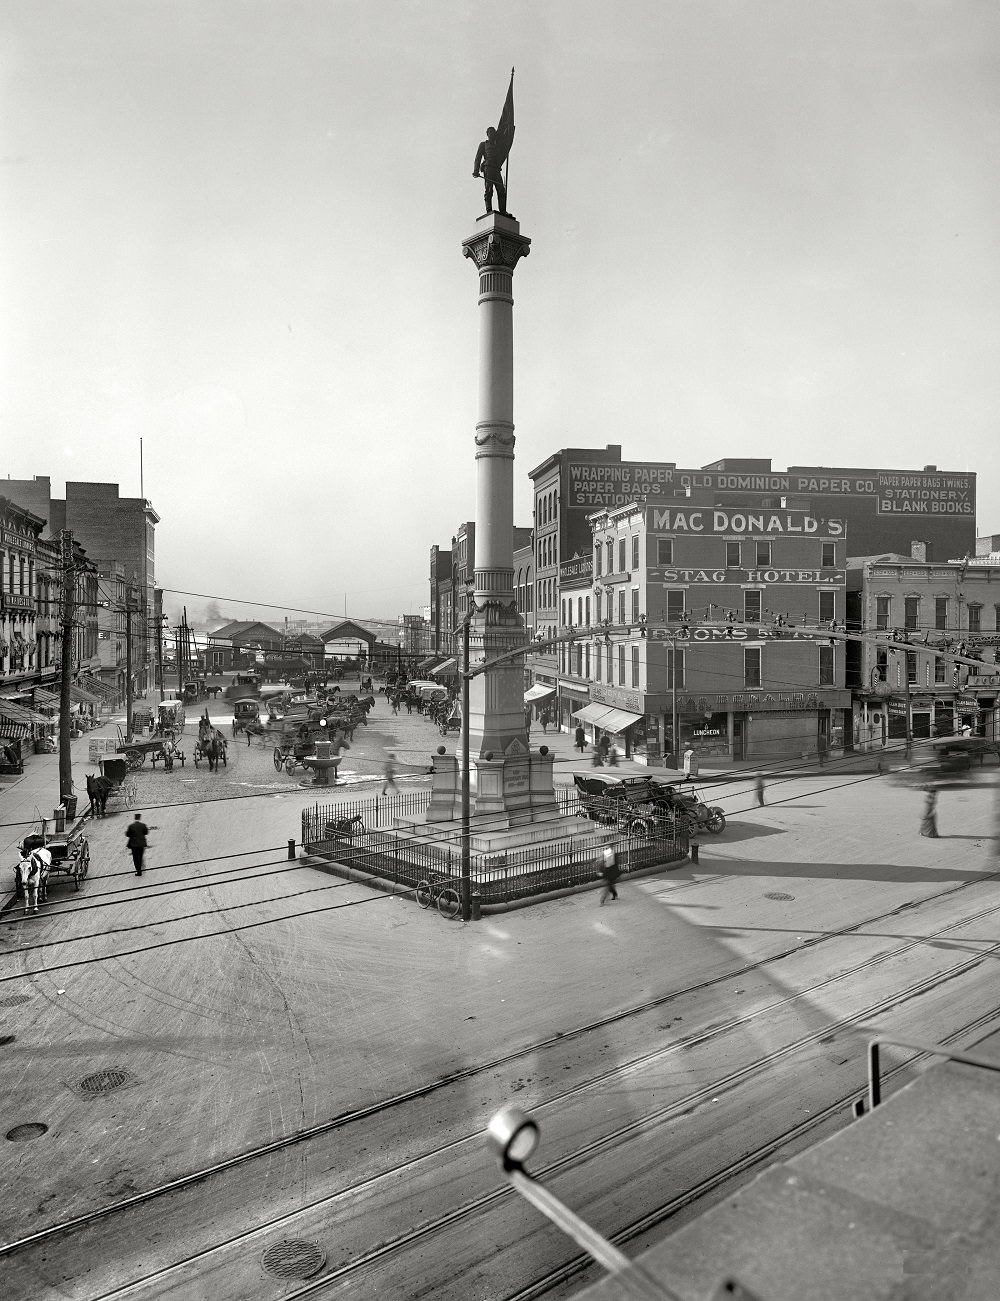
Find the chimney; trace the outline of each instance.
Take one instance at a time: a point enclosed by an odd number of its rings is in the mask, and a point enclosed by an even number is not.
[[[929,558],[929,545],[927,541],[911,540],[911,558],[917,561],[926,562]]]

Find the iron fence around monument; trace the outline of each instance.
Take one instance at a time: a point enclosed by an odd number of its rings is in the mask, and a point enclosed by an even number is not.
[[[402,893],[413,892],[421,881],[445,876],[459,883],[461,876],[461,836],[426,838],[434,829],[404,824],[429,804],[429,792],[407,792],[397,797],[319,805],[303,810],[301,844],[306,853],[325,860],[333,872],[349,878],[362,877],[383,888]],[[683,860],[688,854],[688,837],[676,828],[650,829],[640,834],[626,834],[621,828],[594,825],[593,834],[574,834],[562,839],[505,851],[471,851],[470,875],[473,892],[484,907],[501,906],[536,896],[593,882],[602,876],[601,850],[609,843],[616,848],[619,865],[624,873]],[[574,792],[558,792],[559,814],[570,817],[584,812]],[[354,816],[362,819],[365,829],[348,832],[345,823]],[[415,808],[416,796],[423,796],[423,808]],[[392,825],[398,818],[404,826]]]

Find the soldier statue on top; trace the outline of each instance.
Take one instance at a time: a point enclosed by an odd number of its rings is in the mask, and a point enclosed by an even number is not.
[[[508,157],[514,134],[513,109],[513,68],[510,85],[498,127],[487,127],[487,138],[480,142],[476,156],[473,175],[484,179],[486,213],[493,213],[493,190],[496,189],[499,213],[509,217],[506,205],[506,185],[502,172],[502,168]]]

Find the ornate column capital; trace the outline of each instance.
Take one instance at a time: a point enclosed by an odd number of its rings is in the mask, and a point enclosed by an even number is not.
[[[520,258],[530,254],[530,239],[517,233],[491,230],[479,233],[463,241],[463,256],[472,259],[480,270],[491,269],[505,269],[512,272]]]

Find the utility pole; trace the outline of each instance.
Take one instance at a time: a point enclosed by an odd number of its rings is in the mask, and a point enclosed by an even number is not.
[[[63,529],[61,533],[61,566],[62,588],[61,615],[61,663],[59,741],[59,800],[62,805],[73,795],[72,760],[70,744],[71,682],[73,650],[73,618],[75,595],[75,574],[73,564],[73,531]]]
[[[131,741],[133,729],[133,668],[132,601],[134,589],[130,584],[126,589],[125,615],[126,621],[126,738]]]
[[[462,920],[468,922],[471,918],[471,845],[470,806],[470,664],[470,626],[471,616],[468,612],[462,623],[461,728],[461,896]]]
[[[157,652],[158,678],[160,699],[161,703],[165,698],[163,670],[163,626],[165,615],[161,614],[156,618],[157,632]]]

